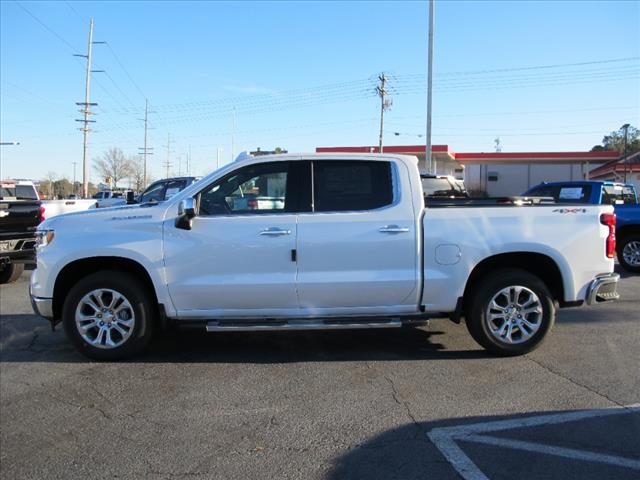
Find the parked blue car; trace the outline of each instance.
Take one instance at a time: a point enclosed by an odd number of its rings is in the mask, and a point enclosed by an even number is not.
[[[606,181],[569,181],[565,182],[543,183],[531,188],[522,195],[527,196],[536,196],[553,197],[557,203],[613,204],[617,220],[616,226],[617,248],[617,254],[618,260],[622,267],[633,272],[640,272],[640,207],[636,190],[633,185]]]

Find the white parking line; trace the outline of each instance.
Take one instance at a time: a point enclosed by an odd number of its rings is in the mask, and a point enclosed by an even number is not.
[[[428,433],[429,438],[451,464],[456,471],[466,480],[488,480],[487,476],[478,468],[464,452],[456,442],[460,441],[478,443],[563,457],[576,460],[601,463],[640,470],[640,461],[628,458],[548,445],[494,437],[479,434],[522,428],[533,427],[571,422],[586,419],[640,412],[640,403],[629,406],[555,414],[541,415],[537,416],[492,422],[484,422],[475,424],[436,428]]]

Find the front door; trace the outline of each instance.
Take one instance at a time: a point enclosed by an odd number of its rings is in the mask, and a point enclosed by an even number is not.
[[[165,225],[165,264],[169,292],[180,317],[207,318],[256,316],[289,314],[298,307],[295,284],[296,278],[296,265],[292,252],[296,247],[297,225],[297,207],[294,194],[290,195],[292,180],[290,162],[281,161],[255,164],[240,168],[208,186],[198,196],[198,215],[192,220],[192,230],[177,229],[170,220]]]

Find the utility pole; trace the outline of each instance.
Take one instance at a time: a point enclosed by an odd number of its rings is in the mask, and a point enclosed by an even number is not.
[[[169,172],[171,165],[170,161],[171,143],[173,142],[171,139],[170,134],[169,132],[167,137],[166,152],[166,159],[165,163],[166,173],[166,178],[169,178]]]
[[[219,168],[220,155],[222,150],[223,149],[218,147],[217,149],[216,162],[216,170],[220,169]]]
[[[625,185],[627,181],[627,166],[628,162],[627,155],[628,130],[630,126],[631,125],[627,123],[622,126],[621,129],[624,130],[624,181]]]
[[[428,41],[428,56],[427,89],[427,111],[426,134],[426,162],[427,172],[435,174],[436,172],[436,165],[432,158],[432,106],[433,54],[434,32],[434,7],[435,0],[429,0],[429,18]]]
[[[75,195],[76,193],[76,166],[77,162],[75,161],[72,162],[73,166],[73,186],[72,191]]]
[[[231,159],[232,163],[234,161],[235,145],[235,141],[236,119],[236,110],[234,105],[232,113],[232,121],[231,142]]]
[[[187,167],[187,175],[190,176],[191,174],[191,145],[189,145],[188,148]]]
[[[143,156],[143,188],[147,186],[148,180],[147,167],[148,155],[153,155],[153,147],[148,147],[148,99],[145,98],[145,112],[143,121],[144,121],[144,147],[138,147],[138,154]]]
[[[83,119],[76,119],[76,121],[84,123],[80,129],[83,133],[83,187],[82,194],[84,198],[88,198],[88,165],[87,161],[88,151],[88,134],[91,130],[88,125],[90,123],[95,123],[95,120],[90,120],[88,117],[94,113],[90,111],[90,106],[97,106],[97,103],[90,103],[90,83],[92,70],[91,69],[93,37],[93,18],[90,19],[89,31],[87,55],[81,55],[77,54],[73,56],[80,56],[86,58],[85,98],[83,102],[76,102],[76,105],[83,107],[80,111],[83,115]]]
[[[391,99],[386,99],[387,92],[386,87],[387,78],[383,72],[378,78],[380,81],[380,85],[376,89],[376,93],[380,96],[381,102],[380,122],[379,141],[379,153],[383,153],[383,140],[384,118],[384,112],[390,108],[393,103]]]

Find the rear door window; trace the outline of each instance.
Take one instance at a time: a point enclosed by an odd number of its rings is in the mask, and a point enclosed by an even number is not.
[[[393,190],[391,168],[390,162],[374,161],[313,161],[313,172],[314,212],[364,211],[376,209],[389,205],[393,202]]]

